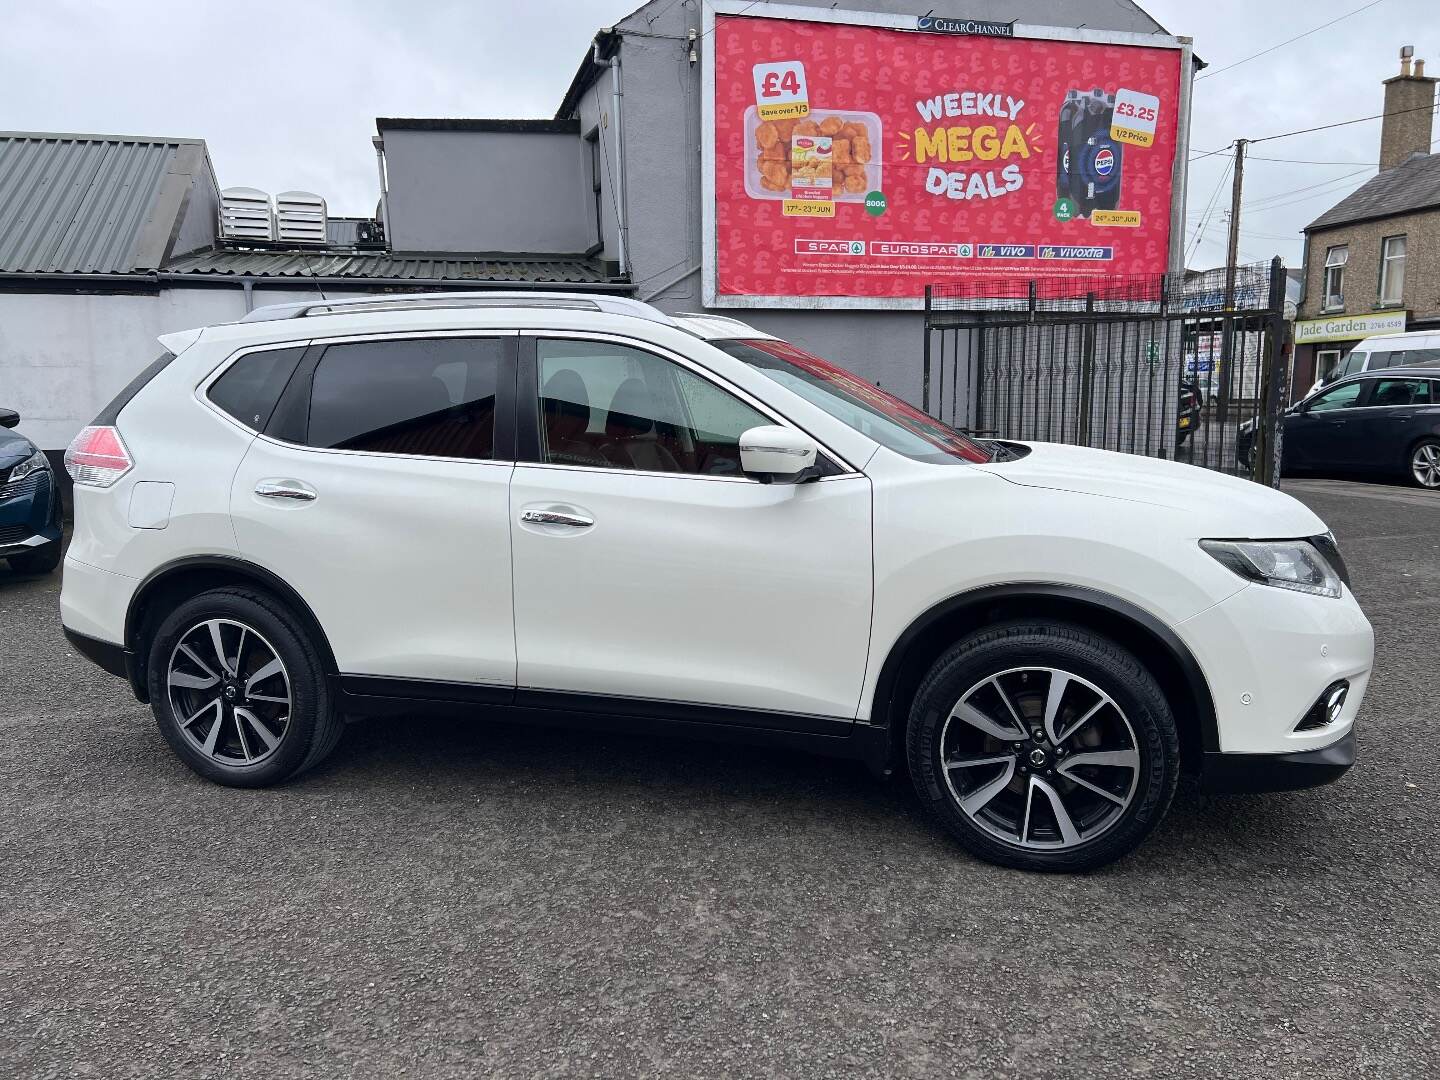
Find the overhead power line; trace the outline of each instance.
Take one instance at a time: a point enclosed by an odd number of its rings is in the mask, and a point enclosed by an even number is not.
[[[1265,55],[1314,34],[1335,24],[1376,6],[1385,0],[1371,0],[1373,1],[1327,22],[1228,65],[1208,71],[1196,77],[1197,82],[1235,68],[1261,56]]]
[[[1389,116],[1401,115],[1418,111],[1436,111],[1440,106],[1432,104],[1385,112],[1364,117],[1270,135],[1248,140],[1251,144],[1341,127],[1383,118]],[[1187,159],[1191,163],[1206,158],[1233,151],[1233,143],[1224,147],[1195,155]],[[1432,146],[1440,145],[1439,139]]]

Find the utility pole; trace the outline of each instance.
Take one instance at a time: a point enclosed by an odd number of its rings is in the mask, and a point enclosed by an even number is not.
[[[1245,151],[1248,139],[1237,139],[1234,144],[1233,175],[1227,249],[1224,305],[1226,310],[1234,309],[1236,273],[1237,266]]]
[[[1229,416],[1235,341],[1235,292],[1237,271],[1244,158],[1247,139],[1237,139],[1234,144],[1233,178],[1226,261],[1220,366],[1216,422],[1220,431],[1220,445],[1222,457]]]

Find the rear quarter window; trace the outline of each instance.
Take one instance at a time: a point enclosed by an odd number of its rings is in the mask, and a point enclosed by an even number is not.
[[[264,429],[284,389],[305,351],[303,346],[253,351],[240,356],[209,388],[208,397],[218,407],[245,426],[257,431]]]

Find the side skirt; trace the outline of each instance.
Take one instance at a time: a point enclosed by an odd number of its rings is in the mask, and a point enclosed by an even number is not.
[[[358,675],[341,675],[336,678],[339,709],[349,717],[424,715],[465,716],[530,725],[621,732],[782,747],[861,761],[877,776],[886,777],[891,771],[890,740],[885,729],[851,719],[619,696]]]

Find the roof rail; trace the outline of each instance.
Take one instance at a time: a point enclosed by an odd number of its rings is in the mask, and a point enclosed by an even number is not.
[[[652,306],[630,298],[573,293],[524,291],[391,294],[296,302],[258,307],[241,318],[240,322],[262,322],[336,314],[447,308],[483,308],[488,307],[569,309],[594,311],[631,316],[669,325],[674,325],[669,316]]]

